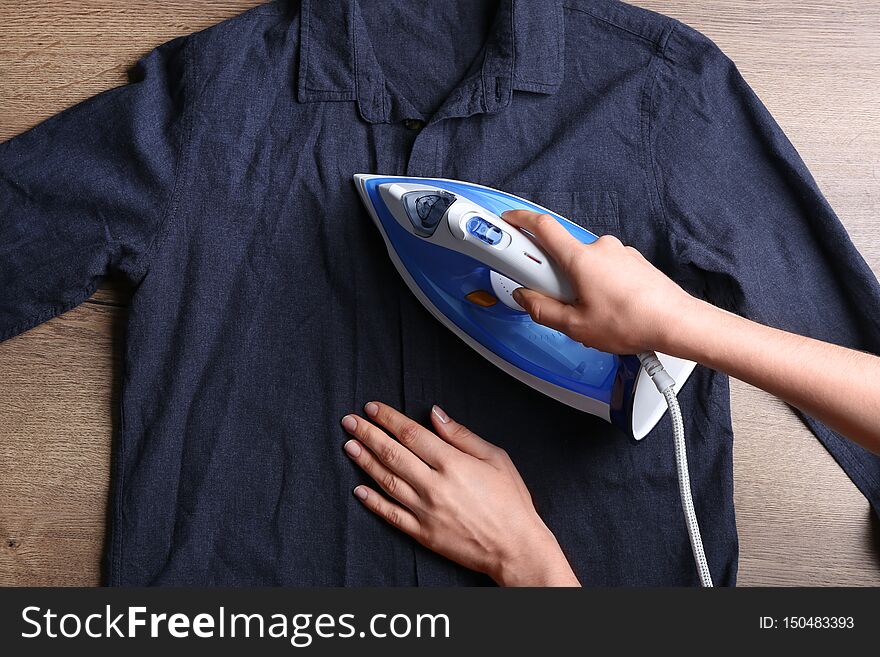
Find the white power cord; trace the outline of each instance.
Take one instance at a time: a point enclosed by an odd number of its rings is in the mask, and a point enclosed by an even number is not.
[[[654,352],[644,352],[637,355],[639,360],[659,391],[664,397],[668,406],[673,426],[674,447],[681,501],[691,545],[700,580],[702,587],[712,587],[713,585],[693,504],[687,460],[685,435],[683,419],[674,386],[675,382],[665,370]]]

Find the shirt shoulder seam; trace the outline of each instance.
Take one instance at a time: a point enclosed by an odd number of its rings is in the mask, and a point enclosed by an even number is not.
[[[135,263],[132,269],[132,277],[137,281],[142,280],[147,274],[157,254],[165,242],[178,209],[183,179],[185,179],[189,168],[189,156],[193,130],[192,109],[196,99],[188,97],[194,87],[191,78],[194,72],[195,60],[192,54],[194,35],[187,36],[183,48],[184,67],[181,83],[181,90],[183,94],[183,111],[181,119],[181,137],[177,147],[174,177],[171,190],[154,236],[144,253]]]
[[[652,108],[655,99],[661,64],[665,62],[671,64],[675,64],[666,55],[666,49],[671,37],[680,23],[672,19],[659,39],[657,52],[653,55],[649,64],[649,71],[643,89],[641,102],[643,150],[645,154],[645,167],[649,188],[649,200],[653,213],[659,217],[662,226],[667,234],[675,238],[669,242],[674,255],[678,250],[677,241],[680,237],[679,233],[675,230],[669,219],[660,184],[661,177],[660,167],[654,152],[652,137],[654,126]]]

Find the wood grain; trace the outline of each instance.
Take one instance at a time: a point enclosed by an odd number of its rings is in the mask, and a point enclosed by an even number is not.
[[[124,294],[109,286],[77,309],[0,345],[0,585],[97,585],[104,530],[118,355],[125,322]],[[712,37],[734,60],[798,148],[875,273],[880,271],[880,129],[880,1],[640,0],[642,6],[679,18]],[[740,583],[744,585],[880,585],[880,531],[865,499],[788,408],[762,392],[733,381],[736,499],[741,546]],[[245,0],[133,2],[51,0],[0,3],[0,140],[9,138],[81,99],[124,82],[127,68],[153,47],[176,36],[206,27],[260,3]]]

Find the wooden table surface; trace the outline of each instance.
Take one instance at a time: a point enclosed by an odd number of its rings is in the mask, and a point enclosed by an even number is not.
[[[125,319],[124,295],[106,287],[77,309],[0,345],[0,585],[91,585],[99,583],[108,486],[110,446],[121,343]],[[676,17],[705,33],[731,56],[795,144],[876,274],[880,265],[880,0],[639,0],[642,6]],[[741,548],[740,585],[880,585],[880,528],[866,501],[823,448],[784,404],[739,382],[733,382],[736,502]],[[125,81],[126,69],[152,48],[176,36],[203,28],[260,3],[248,0],[177,0],[116,2],[109,0],[29,0],[0,3],[0,141],[5,140],[72,104]]]

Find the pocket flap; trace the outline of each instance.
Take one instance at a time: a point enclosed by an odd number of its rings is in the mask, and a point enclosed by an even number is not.
[[[595,228],[615,229],[619,228],[618,199],[616,191],[550,191],[542,190],[530,192],[513,191],[516,195],[542,206],[588,229]]]

